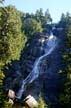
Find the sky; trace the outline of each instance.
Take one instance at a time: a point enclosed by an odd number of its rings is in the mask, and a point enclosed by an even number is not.
[[[24,12],[35,13],[36,10],[42,8],[43,10],[44,13],[48,8],[49,10],[49,11],[53,20],[53,22],[58,22],[60,19],[62,13],[66,13],[67,12],[71,13],[71,0],[5,0],[5,1],[4,5],[8,5],[11,4],[15,5],[17,9]]]

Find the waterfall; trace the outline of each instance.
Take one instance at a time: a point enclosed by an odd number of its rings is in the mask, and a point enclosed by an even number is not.
[[[51,32],[51,34],[48,38],[48,40],[46,40],[43,42],[45,54],[41,56],[36,60],[32,71],[27,77],[25,80],[23,80],[21,87],[18,92],[17,97],[19,99],[21,99],[23,93],[26,88],[27,84],[29,84],[33,82],[37,77],[38,79],[39,73],[39,66],[43,59],[50,54],[51,54],[51,53],[54,49],[57,44],[57,39]]]

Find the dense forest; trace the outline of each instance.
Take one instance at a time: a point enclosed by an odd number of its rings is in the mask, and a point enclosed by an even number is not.
[[[8,103],[7,96],[5,88],[4,82],[6,78],[5,73],[4,75],[4,70],[10,68],[8,67],[13,61],[18,60],[20,60],[22,52],[22,50],[25,54],[25,50],[26,44],[27,42],[34,37],[36,38],[36,35],[39,34],[44,33],[48,33],[51,31],[52,27],[55,27],[57,29],[54,31],[55,35],[58,31],[57,30],[58,27],[60,31],[59,30],[60,38],[64,40],[62,41],[65,48],[62,48],[60,52],[61,52],[61,62],[63,65],[62,71],[61,69],[57,72],[61,75],[64,75],[66,79],[63,85],[62,84],[63,88],[62,93],[60,93],[59,100],[58,105],[59,103],[59,108],[70,108],[71,104],[71,17],[70,13],[62,14],[61,17],[60,21],[57,23],[52,23],[52,19],[48,9],[47,9],[44,14],[42,8],[41,8],[34,13],[29,14],[31,13],[20,12],[20,11],[16,9],[16,7],[11,5],[9,6],[3,6],[4,0],[0,0],[1,7],[0,8],[0,108],[12,108],[12,106]],[[44,101],[40,95],[40,103],[38,107],[39,108],[47,108],[48,106],[48,105],[46,106]],[[24,106],[22,107],[24,108]]]

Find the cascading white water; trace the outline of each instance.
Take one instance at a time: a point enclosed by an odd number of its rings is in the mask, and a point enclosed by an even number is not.
[[[51,53],[54,49],[57,44],[57,38],[52,34],[49,36],[47,42],[46,40],[42,43],[45,44],[46,42],[46,46],[44,48],[45,54],[38,58],[35,63],[34,66],[33,70],[32,71],[27,77],[25,80],[23,80],[20,90],[18,91],[17,98],[20,99],[21,99],[23,93],[27,85],[28,84],[32,83],[39,75],[39,66],[41,62],[44,58],[50,54],[51,54]]]

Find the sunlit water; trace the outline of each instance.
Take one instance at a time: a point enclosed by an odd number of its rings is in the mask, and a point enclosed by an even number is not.
[[[33,81],[38,78],[39,74],[40,71],[39,71],[40,68],[39,68],[39,66],[42,61],[47,56],[52,53],[51,52],[53,51],[57,44],[57,38],[52,34],[48,37],[48,40],[46,40],[43,42],[43,45],[45,44],[46,46],[44,47],[45,54],[38,58],[35,62],[32,72],[27,77],[25,80],[24,79],[21,86],[21,88],[19,89],[17,96],[18,99],[21,99],[22,95],[24,91],[26,89],[27,84],[29,84],[32,83]],[[46,44],[45,43],[46,43]]]

